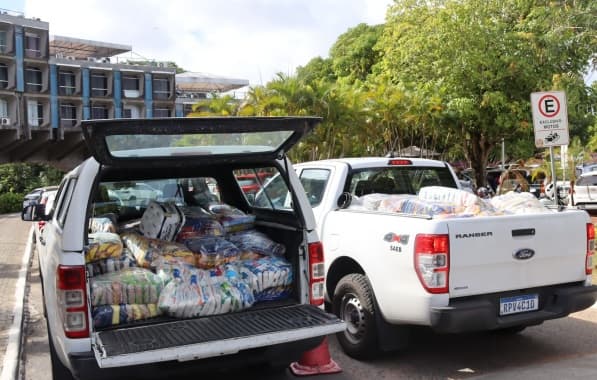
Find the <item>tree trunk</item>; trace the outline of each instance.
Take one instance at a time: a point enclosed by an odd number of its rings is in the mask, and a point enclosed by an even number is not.
[[[470,140],[466,142],[465,150],[474,172],[475,181],[477,188],[481,186],[487,186],[486,171],[486,167],[488,162],[488,158],[493,145],[486,139],[484,135],[478,132],[470,132]]]

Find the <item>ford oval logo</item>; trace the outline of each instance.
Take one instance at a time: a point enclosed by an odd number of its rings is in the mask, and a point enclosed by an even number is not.
[[[520,260],[526,260],[531,258],[535,255],[535,251],[531,249],[526,248],[516,251],[513,255],[514,258]]]

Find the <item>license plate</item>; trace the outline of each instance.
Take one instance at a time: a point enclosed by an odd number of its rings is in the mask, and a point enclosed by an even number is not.
[[[529,311],[538,310],[538,294],[533,294],[527,295],[500,298],[500,315],[506,315],[525,312]]]

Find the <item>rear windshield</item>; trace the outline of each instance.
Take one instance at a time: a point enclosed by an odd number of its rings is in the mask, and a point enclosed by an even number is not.
[[[449,169],[445,167],[415,167],[402,166],[398,167],[391,167],[369,168],[361,170],[355,170],[352,175],[348,191],[357,196],[360,196],[372,193],[399,194],[417,194],[422,187],[429,186],[439,186],[457,188],[457,185]]]
[[[179,206],[200,206],[207,209],[211,204],[220,203],[219,191],[215,179],[208,177],[198,177],[196,178],[177,178],[154,180],[118,181],[101,182],[93,204],[93,216],[108,214],[115,214],[118,220],[127,220],[140,217],[152,200],[160,202],[173,201]]]

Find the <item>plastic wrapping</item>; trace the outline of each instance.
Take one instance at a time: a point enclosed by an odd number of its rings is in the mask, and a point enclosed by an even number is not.
[[[496,210],[490,203],[485,201],[474,194],[470,192],[452,188],[437,186],[430,186],[428,187],[422,187],[419,191],[418,198],[423,201],[444,204],[448,204],[455,208],[453,213],[458,214],[478,215],[481,214],[495,214]]]
[[[174,240],[185,222],[185,216],[174,202],[159,202],[151,200],[148,204],[141,219],[140,230],[144,236],[159,239],[170,241]]]
[[[161,311],[156,304],[122,304],[118,305],[102,305],[92,309],[92,316],[94,327],[99,328],[129,323],[135,321],[151,318],[161,315]]]
[[[256,216],[243,213],[242,211],[238,209],[225,204],[214,204],[209,207],[209,211],[215,214],[216,218],[221,224],[226,232],[227,233],[231,233],[250,229],[254,227],[255,217]]]
[[[120,271],[120,270],[131,267],[136,267],[137,263],[135,257],[125,247],[120,257],[102,259],[91,263],[87,263],[87,271],[90,277],[93,277],[98,275]]]
[[[111,215],[107,215],[99,217],[94,217],[90,219],[90,223],[89,227],[90,233],[105,232],[117,233],[116,216],[112,214]]]
[[[272,240],[265,234],[254,229],[231,234],[226,238],[240,250],[242,259],[255,258],[259,257],[254,255],[274,256],[281,257],[285,254],[286,248],[284,245],[277,243]]]
[[[255,301],[251,290],[248,285],[240,280],[240,276],[234,266],[226,266],[213,270],[187,269],[184,274],[175,269],[173,273],[173,280],[168,283],[162,292],[158,304],[161,310],[168,315],[180,318],[188,318],[200,316],[221,314],[238,311],[252,306]]]
[[[256,301],[274,300],[283,299],[290,295],[290,286],[293,280],[292,265],[284,259],[272,257],[265,257],[257,260],[247,260],[239,262],[238,266],[241,279],[252,289]]]
[[[550,213],[553,212],[543,205],[540,200],[536,198],[533,194],[526,192],[519,193],[517,192],[510,192],[503,195],[496,196],[490,199],[490,203],[498,210],[510,214],[522,214],[545,213]]]
[[[129,268],[129,269],[97,276],[90,279],[91,297],[91,302],[92,306],[107,305],[130,304],[156,304],[163,287],[163,282],[161,278],[149,270],[141,268]]]
[[[145,237],[135,232],[131,232],[122,233],[122,239],[127,247],[132,253],[136,259],[139,266],[146,268],[150,268],[155,260],[161,257],[168,258],[176,257],[190,264],[195,265],[195,255],[183,244]]]
[[[224,227],[216,220],[215,216],[200,208],[195,207],[191,208],[182,209],[185,215],[185,222],[182,228],[178,234],[176,240],[183,243],[186,239],[198,237],[211,236],[223,236],[225,233]]]
[[[193,252],[199,254],[196,258],[196,266],[203,269],[211,268],[233,261],[238,260],[240,256],[240,250],[232,243],[221,237],[199,237],[185,240],[186,246]]]
[[[85,255],[85,258],[87,263],[111,257],[116,258],[122,256],[123,244],[119,235],[114,233],[106,232],[98,232],[96,233],[89,234],[89,247]]]

